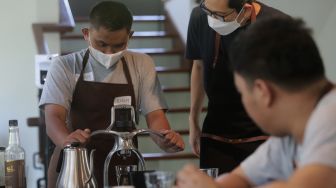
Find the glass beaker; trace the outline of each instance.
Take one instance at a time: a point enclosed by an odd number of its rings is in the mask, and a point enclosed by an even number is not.
[[[200,171],[204,172],[204,173],[213,178],[217,178],[218,176],[218,170],[220,169],[216,168],[203,168],[205,169],[200,169]]]
[[[172,188],[174,184],[175,178],[175,174],[174,176],[173,172],[163,171],[153,171],[155,172],[151,172],[145,173],[145,179],[147,188]]]
[[[119,165],[115,166],[117,181],[118,185],[130,185],[130,175],[129,173],[133,171],[137,171],[137,165]]]

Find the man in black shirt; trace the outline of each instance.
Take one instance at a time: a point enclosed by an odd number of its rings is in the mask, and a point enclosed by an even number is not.
[[[200,5],[193,10],[189,21],[187,43],[186,58],[193,61],[193,65],[191,79],[191,109],[189,118],[190,134],[190,143],[194,153],[200,156],[200,168],[209,168],[214,167],[219,168],[219,173],[229,172],[237,166],[249,155],[267,138],[264,134],[247,115],[240,100],[240,96],[236,90],[233,80],[233,74],[229,67],[228,56],[228,51],[231,42],[239,32],[243,31],[252,23],[260,18],[267,17],[274,15],[284,15],[283,13],[275,9],[253,0],[203,0]],[[205,94],[208,96],[208,111],[201,131],[199,125],[199,118]]]

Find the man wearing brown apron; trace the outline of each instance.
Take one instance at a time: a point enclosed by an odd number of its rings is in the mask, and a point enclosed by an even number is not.
[[[127,51],[127,44],[133,32],[130,30],[132,25],[132,15],[123,4],[114,2],[102,2],[95,6],[90,13],[90,27],[82,30],[84,37],[88,42],[90,48],[57,58],[49,70],[41,99],[40,106],[44,108],[48,135],[56,146],[50,161],[48,172],[48,187],[54,187],[57,179],[56,166],[59,156],[60,149],[70,142],[80,142],[90,150],[96,148],[94,164],[95,168],[95,175],[99,187],[103,187],[103,167],[106,156],[113,146],[115,142],[109,138],[99,137],[90,138],[90,133],[95,130],[106,129],[111,122],[111,108],[118,100],[126,101],[138,112],[144,113],[149,128],[159,131],[166,136],[164,140],[155,140],[160,147],[168,152],[175,152],[183,150],[184,146],[183,140],[179,134],[171,130],[164,113],[166,107],[155,71],[154,64],[149,56],[133,52]],[[119,164],[137,164],[137,159],[131,156],[128,160],[112,158],[110,168],[110,183],[116,184],[114,165]]]

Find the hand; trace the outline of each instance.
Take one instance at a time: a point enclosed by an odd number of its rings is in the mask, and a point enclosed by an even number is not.
[[[192,120],[189,121],[190,125],[189,142],[189,143],[191,146],[193,153],[199,157],[200,155],[200,143],[201,131],[198,125]]]
[[[199,169],[192,165],[186,165],[184,168],[177,173],[177,187],[180,188],[217,188],[219,187],[213,179],[205,174],[206,173],[201,172]]]
[[[160,133],[164,135],[163,145],[165,146],[165,151],[168,152],[176,152],[184,150],[185,144],[184,146],[184,142],[180,134],[175,132],[176,131],[170,130],[161,130]]]
[[[91,133],[90,129],[80,130],[82,129],[78,129],[68,135],[65,140],[63,144],[63,147],[65,147],[65,146],[74,142],[80,142],[82,144],[86,144],[88,141],[90,137],[90,133]]]

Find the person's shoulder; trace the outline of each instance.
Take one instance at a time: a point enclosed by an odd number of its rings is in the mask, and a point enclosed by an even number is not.
[[[82,65],[81,64],[85,53],[87,49],[84,49],[82,50],[70,53],[65,55],[59,56],[54,58],[53,62],[54,66],[58,66],[68,70],[71,72],[74,72],[74,68],[75,69]]]
[[[124,55],[126,59],[129,64],[131,63],[132,64],[136,67],[144,67],[154,66],[154,63],[152,57],[147,54],[144,53],[140,51],[128,50],[127,50]]]
[[[325,118],[329,118],[327,119],[333,118],[336,122],[336,116],[334,116],[334,114],[336,110],[336,88],[334,88],[323,97],[319,102],[314,111],[313,115],[320,117],[321,115],[325,115]]]
[[[264,18],[272,16],[290,16],[285,13],[281,11],[280,10],[273,7],[267,5],[258,1],[257,3],[261,6],[261,10],[259,14],[258,16],[257,14],[257,18]]]
[[[336,89],[334,89],[331,91],[323,97],[315,108],[310,117],[308,121],[305,135],[306,138],[306,136],[310,138],[316,136],[317,133],[320,133],[322,135],[329,135],[336,138],[336,118],[335,114],[336,108]],[[334,134],[335,135],[330,135],[330,134]]]
[[[190,21],[194,22],[199,21],[200,21],[200,19],[206,15],[201,9],[199,6],[197,6],[193,8],[190,16]]]
[[[203,12],[199,6],[197,6],[193,8],[191,14],[193,16],[197,16],[195,17],[200,16],[201,16]]]
[[[152,58],[149,55],[140,51],[131,50],[127,50],[124,55],[125,55],[126,58],[133,58],[135,60],[139,60],[143,61],[145,60],[149,60]]]
[[[78,51],[74,52],[64,55],[56,57],[55,57],[54,61],[57,63],[60,63],[68,66],[72,66],[73,65],[77,62],[83,59],[84,55],[86,51],[86,49],[85,49]]]
[[[334,87],[330,92],[325,95],[326,96],[322,98],[321,101],[320,105],[327,105],[336,106],[336,88]]]

